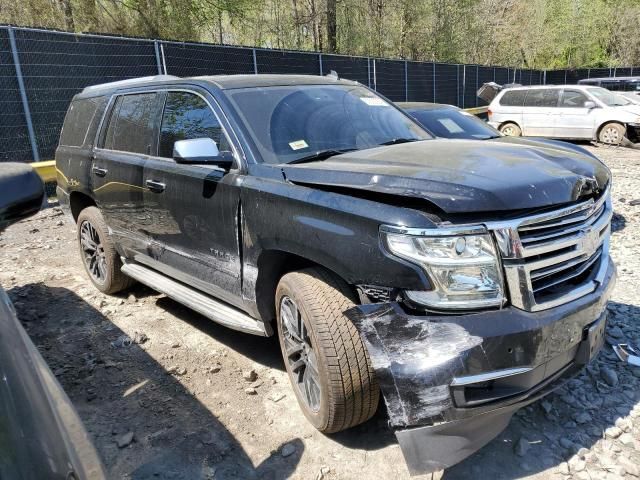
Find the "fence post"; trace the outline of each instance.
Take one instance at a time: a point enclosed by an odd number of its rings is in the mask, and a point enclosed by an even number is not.
[[[404,62],[404,67],[405,87],[405,102],[408,102],[408,63],[406,59]]]
[[[161,42],[159,46],[160,48],[160,52],[163,70],[163,72],[166,76],[167,74],[167,66],[164,49],[164,44],[162,43]]]
[[[322,53],[319,53],[318,58],[319,56],[319,66],[320,76],[323,76],[323,64]]]
[[[9,27],[8,30],[10,45],[18,83],[23,109],[27,126],[28,133],[34,162],[38,162],[40,160],[37,142],[33,126],[28,100],[25,87],[18,53],[15,39],[13,27]]]
[[[465,108],[465,103],[466,83],[466,64],[464,64],[463,67],[462,91],[462,98],[461,105],[462,103],[462,108]],[[458,86],[459,84],[459,75],[458,77]],[[459,65],[458,67],[458,74],[459,72]],[[460,99],[459,97],[459,101],[460,103]]]
[[[543,72],[543,85],[546,85],[546,76],[547,72],[546,68]]]
[[[567,69],[565,69],[564,72],[564,83],[566,86],[567,82]]]
[[[253,59],[254,73],[254,74],[258,74],[258,70],[256,53],[256,49],[254,47],[252,50]]]
[[[163,72],[163,67],[161,59],[160,54],[158,43],[158,41],[154,39],[154,47],[156,59],[158,73],[160,76]]]
[[[478,87],[479,79],[479,67],[480,66],[476,65],[476,74],[475,87],[474,92],[475,106],[478,107],[478,98],[477,93],[479,86]]]
[[[374,57],[373,62],[373,80],[374,86],[373,88],[376,92],[377,90],[377,79],[376,64],[376,60]]]
[[[432,63],[433,67],[433,89],[432,87],[433,93],[433,101],[435,104],[436,100],[436,63],[434,62]]]
[[[368,79],[368,87],[371,88],[371,72],[370,61],[370,57],[367,57],[367,61]]]

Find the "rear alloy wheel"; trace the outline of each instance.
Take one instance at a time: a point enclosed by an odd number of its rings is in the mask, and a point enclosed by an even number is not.
[[[109,236],[107,227],[99,210],[92,206],[81,211],[77,219],[78,237],[78,245],[85,269],[95,287],[103,293],[112,294],[127,288],[136,282],[121,272],[122,263],[119,255],[116,250],[111,237]]]
[[[370,418],[376,411],[379,398],[379,389],[367,351],[355,326],[344,313],[355,306],[353,294],[342,280],[327,270],[320,268],[309,268],[304,270],[288,273],[281,278],[276,290],[276,302],[278,334],[287,372],[300,407],[307,418],[322,433],[334,433],[362,423]]]
[[[623,140],[625,136],[625,128],[621,124],[615,123],[606,123],[600,130],[598,137],[599,141],[602,143],[613,145],[619,145]]]
[[[507,136],[521,136],[522,132],[519,126],[513,123],[505,123],[500,127],[499,131],[503,134]]]
[[[98,233],[89,220],[85,220],[80,226],[80,238],[81,250],[86,268],[91,278],[95,283],[104,284],[107,276],[107,269],[104,248],[102,244]]]

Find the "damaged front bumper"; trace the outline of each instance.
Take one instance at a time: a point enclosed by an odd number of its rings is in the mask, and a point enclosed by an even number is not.
[[[411,315],[397,303],[368,304],[355,307],[348,314],[359,330],[365,342],[386,402],[391,426],[397,429],[396,434],[411,474],[421,474],[442,470],[459,462],[486,444],[504,429],[515,411],[550,392],[584,367],[597,353],[603,345],[607,302],[615,282],[615,267],[610,259],[605,279],[594,292],[564,305],[538,312],[528,312],[512,307],[468,315]]]

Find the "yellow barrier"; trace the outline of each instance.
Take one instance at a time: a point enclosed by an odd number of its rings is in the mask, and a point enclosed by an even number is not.
[[[471,114],[476,115],[487,113],[488,109],[487,105],[482,107],[466,108],[465,111]]]
[[[46,161],[31,163],[31,165],[34,169],[39,175],[45,183],[48,182],[52,182],[56,181],[57,176],[56,169],[56,163],[54,159],[50,161]]]

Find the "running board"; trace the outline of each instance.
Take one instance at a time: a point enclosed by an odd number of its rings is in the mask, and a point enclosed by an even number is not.
[[[166,276],[154,270],[136,263],[125,263],[121,269],[123,273],[145,285],[166,295],[176,301],[220,324],[232,329],[261,336],[268,336],[262,323],[237,309],[215,299]]]

